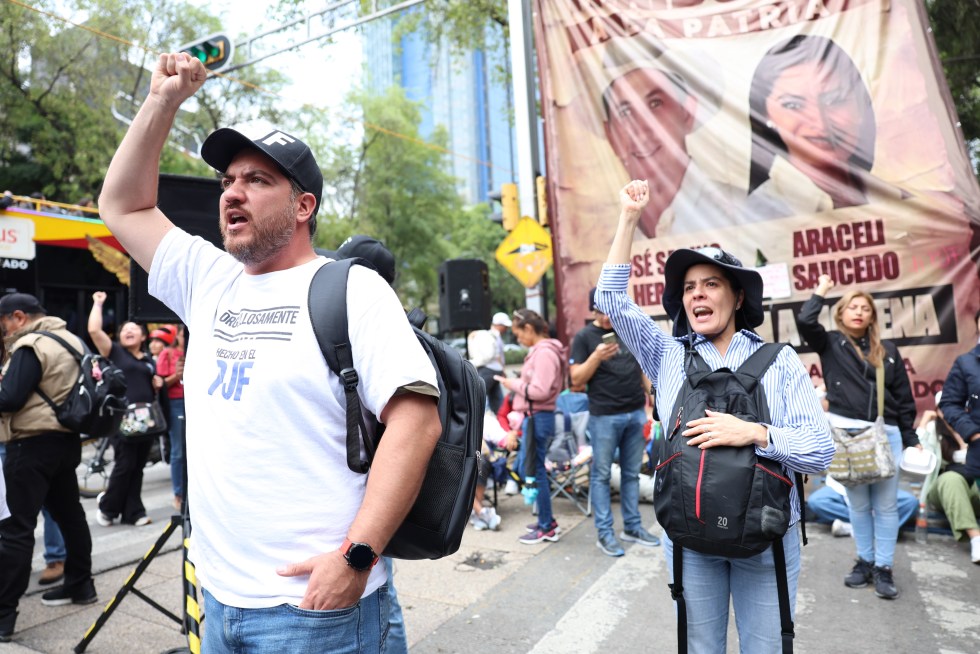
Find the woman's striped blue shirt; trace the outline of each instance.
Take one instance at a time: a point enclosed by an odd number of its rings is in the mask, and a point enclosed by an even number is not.
[[[787,470],[805,473],[821,473],[827,469],[834,453],[828,422],[820,406],[808,374],[797,354],[790,348],[783,348],[762,379],[769,407],[771,423],[768,427],[769,445],[766,449],[756,448],[757,454],[781,463]],[[602,269],[595,298],[596,306],[610,317],[618,337],[629,348],[656,389],[656,405],[658,413],[664,419],[671,415],[678,393],[684,380],[684,341],[665,334],[630,298],[627,291],[630,269],[628,264],[606,265]],[[736,333],[723,358],[712,342],[701,336],[696,336],[695,349],[713,371],[724,366],[735,371],[764,341],[754,332],[743,330]],[[795,524],[800,516],[799,498],[795,486],[791,498],[792,507],[791,524]]]

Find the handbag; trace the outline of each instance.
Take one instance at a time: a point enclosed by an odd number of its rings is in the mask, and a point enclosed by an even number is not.
[[[873,423],[865,427],[849,428],[832,427],[831,431],[836,451],[828,471],[828,475],[843,485],[849,487],[873,483],[892,477],[897,473],[891,446],[885,428],[883,415],[884,405],[884,366],[877,366],[876,373],[878,408],[878,416]]]
[[[168,431],[168,425],[159,401],[143,402],[132,403],[128,405],[119,428],[119,433],[123,438],[130,439],[142,437],[152,437],[162,435]]]

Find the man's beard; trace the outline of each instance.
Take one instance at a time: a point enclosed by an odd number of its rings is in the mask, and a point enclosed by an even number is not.
[[[222,236],[225,250],[237,260],[247,266],[261,264],[277,254],[288,245],[296,230],[296,210],[291,202],[280,210],[261,220],[256,220],[254,216],[248,223],[252,232],[250,239],[237,239],[233,243],[229,243],[226,225],[222,229]]]

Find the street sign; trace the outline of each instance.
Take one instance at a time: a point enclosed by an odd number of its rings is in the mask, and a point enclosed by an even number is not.
[[[533,219],[526,216],[521,219],[496,250],[496,259],[505,269],[513,275],[527,288],[535,286],[543,275],[552,264],[552,244],[550,234]]]

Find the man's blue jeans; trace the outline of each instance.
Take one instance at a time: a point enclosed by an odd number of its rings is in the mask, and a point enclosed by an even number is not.
[[[59,562],[64,562],[67,556],[66,546],[60,529],[55,521],[51,516],[46,508],[42,508],[44,527],[43,540],[45,548],[44,555],[44,559],[46,563]]]
[[[806,498],[807,507],[817,516],[817,522],[829,524],[837,519],[850,523],[850,511],[844,497],[828,486],[821,486]],[[911,525],[915,523],[912,519],[916,516],[919,506],[918,497],[899,488],[897,495],[897,503],[900,525]]]
[[[599,538],[613,534],[613,518],[611,508],[610,471],[617,448],[621,471],[620,502],[625,530],[636,530],[643,527],[638,505],[639,499],[639,474],[644,448],[643,427],[646,421],[646,415],[642,408],[630,412],[608,415],[590,415],[588,429],[593,451],[590,478],[595,524]]]
[[[687,549],[683,551],[683,584],[687,613],[688,651],[699,654],[724,654],[727,650],[727,636],[730,600],[735,614],[740,652],[781,652],[781,631],[774,559],[771,547],[754,557],[739,559],[701,554]],[[793,524],[783,537],[791,615],[795,617],[795,608],[800,566],[800,546],[799,527]],[[673,584],[673,543],[665,533],[662,539],[669,577]]]
[[[403,612],[397,594],[393,581],[393,561],[391,557],[383,556],[384,562],[387,569],[390,611],[388,633],[386,640],[386,652],[393,654],[407,654],[408,649]]]
[[[327,652],[334,654],[376,654],[384,652],[389,620],[388,588],[385,584],[350,608],[326,611],[313,611],[286,604],[268,608],[244,609],[226,606],[214,598],[207,590],[203,589],[205,616],[201,654],[321,654]]]
[[[858,555],[861,559],[871,562],[880,567],[892,566],[899,528],[898,496],[899,474],[897,473],[891,477],[876,483],[847,488],[851,522]],[[885,424],[886,429],[897,469],[901,462],[902,452],[902,442],[899,427]]]

